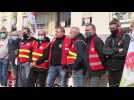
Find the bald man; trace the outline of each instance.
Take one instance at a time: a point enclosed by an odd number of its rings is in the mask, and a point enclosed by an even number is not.
[[[85,64],[85,60],[84,56],[86,52],[86,48],[84,40],[84,36],[80,33],[80,29],[77,27],[72,27],[70,30],[71,37],[72,43],[71,48],[70,46],[69,53],[67,58],[67,62],[68,66],[72,69],[72,75],[74,87],[83,87],[83,73],[86,68]]]

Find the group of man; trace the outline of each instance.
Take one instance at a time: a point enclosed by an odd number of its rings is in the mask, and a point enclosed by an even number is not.
[[[71,76],[73,80],[73,87],[102,87],[101,82],[102,84],[102,77],[108,72],[109,87],[118,87],[120,82],[123,70],[128,47],[130,38],[129,35],[124,33],[122,29],[119,20],[114,19],[109,23],[111,34],[106,40],[104,44],[103,40],[97,36],[96,29],[95,25],[91,24],[86,25],[85,30],[85,34],[81,34],[79,27],[71,27],[69,36],[65,35],[65,31],[64,27],[57,27],[55,30],[55,37],[51,40],[46,36],[46,32],[44,30],[40,30],[36,38],[32,37],[31,34],[30,29],[26,28],[19,32],[19,39],[11,39],[15,42],[3,42],[3,46],[2,48],[0,42],[0,82],[2,86],[7,86],[7,75],[8,63],[11,62],[14,70],[14,74],[16,82],[15,86],[20,87],[54,87],[54,84],[57,77],[59,78],[59,83],[60,87],[68,87],[68,81]],[[0,33],[0,41],[6,41],[7,37],[8,36],[2,37],[3,34],[8,34],[3,29]],[[6,49],[6,43],[9,45],[8,49]],[[8,50],[12,47],[13,49]],[[106,82],[105,85],[106,87]]]

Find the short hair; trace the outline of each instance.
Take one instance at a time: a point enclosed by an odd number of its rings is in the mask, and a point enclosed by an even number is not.
[[[80,31],[79,27],[74,26],[72,27],[70,28],[72,29],[76,29],[79,33]]]
[[[60,27],[56,27],[56,29],[60,29],[64,34],[65,32],[65,31],[64,27],[58,26]]]
[[[23,30],[27,30],[28,33],[31,33],[30,28],[26,27],[24,27]]]
[[[109,24],[110,25],[116,24],[116,25],[120,26],[120,21],[119,20],[114,18]]]
[[[43,30],[39,30],[38,33],[40,32],[44,32],[42,33],[46,34],[46,31],[42,29]]]
[[[86,27],[87,27],[91,26],[95,31],[96,29],[95,25],[90,23],[91,24],[87,24]]]

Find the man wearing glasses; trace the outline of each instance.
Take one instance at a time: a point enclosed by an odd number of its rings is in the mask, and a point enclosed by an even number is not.
[[[112,87],[118,87],[120,82],[124,66],[126,56],[129,44],[130,38],[126,33],[125,35],[122,29],[119,21],[115,19],[113,19],[109,24],[110,29],[111,33],[111,35],[106,39],[103,51],[104,55],[105,53],[106,59],[106,63],[108,68],[109,86]]]

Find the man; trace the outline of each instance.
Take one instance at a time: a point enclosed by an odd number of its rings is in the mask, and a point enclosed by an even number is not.
[[[17,70],[17,66],[15,64],[15,59],[17,55],[17,51],[19,46],[19,39],[16,31],[15,33],[11,32],[9,37],[8,42],[9,48],[8,46],[9,52],[9,62],[13,68],[14,77],[15,81],[15,87],[17,85],[16,82],[17,81],[16,78]]]
[[[44,60],[44,62],[38,65],[35,65],[37,60],[43,56],[43,52],[45,56],[47,54],[48,57],[48,51],[46,52],[43,51],[48,47],[50,41],[48,37],[46,37],[46,32],[42,30],[41,29],[38,33],[38,36],[37,43],[35,44],[36,45],[34,46],[38,48],[34,48],[32,54],[32,69],[31,67],[29,77],[28,81],[29,79],[28,83],[29,85],[27,86],[34,87],[36,86],[34,85],[39,85],[41,87],[45,87],[46,80],[48,71],[48,59],[46,60]]]
[[[98,37],[96,33],[96,29],[95,25],[91,24],[90,24],[86,26],[85,31],[86,39],[85,39],[87,46],[87,52],[88,58],[87,56],[88,61],[87,61],[88,63],[87,76],[86,80],[87,79],[86,81],[89,81],[87,85],[91,87],[98,87],[102,86],[101,84],[102,82],[102,77],[105,73],[105,58],[102,51],[103,50],[103,46],[104,44],[102,40]],[[103,81],[103,87],[104,86],[107,86],[104,83]]]
[[[30,30],[29,28],[25,28],[24,28],[22,33],[21,31],[21,39],[19,43],[19,44],[18,59],[17,57],[18,61],[18,68],[19,66],[18,71],[18,87],[26,87],[27,85],[27,81],[30,70],[30,62],[32,61],[31,58],[32,51],[35,47],[36,49],[35,45],[36,41],[35,39],[30,37]]]
[[[5,27],[2,27],[0,31],[0,84],[3,86],[7,86],[7,82],[8,70],[8,62],[9,64],[8,55],[8,36],[7,31]]]
[[[105,55],[107,60],[106,61],[107,66],[109,70],[108,72],[109,74],[109,86],[112,87],[118,87],[120,82],[124,66],[126,56],[129,44],[130,37],[126,34],[123,33],[123,31],[121,31],[120,22],[118,20],[114,19],[109,23],[111,34],[111,35],[106,39],[104,47],[103,52]]]
[[[70,30],[71,38],[72,42],[71,46],[69,50],[69,53],[67,57],[67,61],[68,67],[70,67],[72,70],[72,75],[74,87],[82,87],[83,85],[83,72],[85,68],[86,67],[84,63],[85,63],[84,53],[86,52],[86,46],[84,41],[84,37],[80,32],[79,28],[77,27],[72,27]]]
[[[69,51],[70,39],[65,36],[65,29],[62,27],[57,27],[56,30],[55,38],[52,41],[49,47],[48,46],[49,54],[49,63],[50,67],[48,72],[47,83],[47,87],[53,87],[57,76],[59,76],[60,80],[60,86],[62,87],[66,87],[67,85],[67,62],[66,62],[68,51]],[[48,58],[44,55],[41,59],[38,60],[36,64],[38,65],[42,63],[43,61],[47,59]]]

